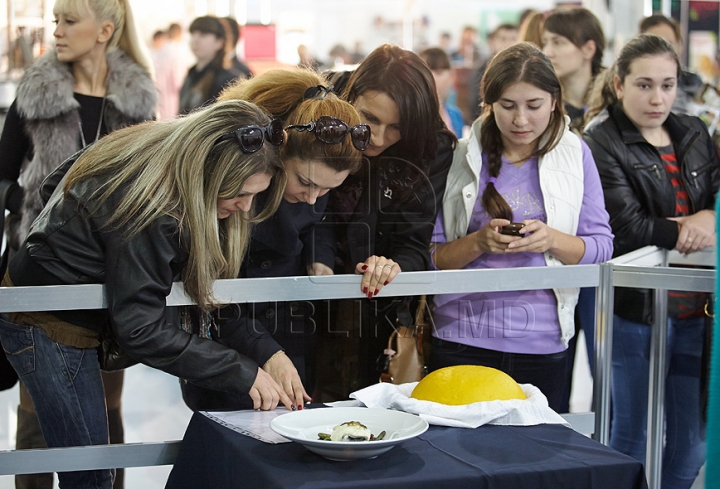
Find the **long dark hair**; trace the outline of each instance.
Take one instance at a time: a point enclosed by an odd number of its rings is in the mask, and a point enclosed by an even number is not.
[[[455,136],[446,127],[440,116],[439,105],[434,79],[431,72],[425,63],[417,54],[393,45],[385,44],[378,47],[364,59],[350,77],[341,96],[352,103],[360,96],[369,91],[385,93],[396,103],[400,116],[400,129],[401,139],[393,147],[400,157],[419,165],[434,158],[438,148],[438,131],[445,132],[449,138],[456,142]]]
[[[501,133],[496,122],[492,105],[500,99],[505,90],[516,83],[525,82],[551,94],[556,104],[548,126],[540,137],[540,143],[535,151],[528,157],[539,157],[545,155],[556,146],[565,124],[561,85],[547,56],[535,44],[524,42],[507,48],[496,55],[489,63],[481,83],[481,91],[485,105],[481,129],[480,140],[481,146],[487,155],[489,175],[497,178],[501,167],[501,157],[504,150]],[[494,218],[512,219],[512,209],[496,189],[494,183],[489,183],[484,190],[481,202],[486,212]]]
[[[604,109],[618,102],[617,96],[614,85],[614,77],[617,75],[621,83],[624,83],[625,79],[630,72],[630,66],[638,58],[649,56],[666,56],[674,60],[677,66],[677,76],[680,77],[681,67],[677,53],[669,42],[658,36],[650,34],[641,34],[630,40],[620,51],[613,66],[607,70],[594,89],[589,101],[589,107],[585,117],[586,124]]]
[[[216,17],[212,16],[202,16],[193,20],[189,27],[189,32],[193,32],[198,31],[204,33],[214,34],[218,39],[222,39],[225,43],[227,40],[227,35],[220,20]],[[222,67],[225,54],[225,47],[224,43],[222,48],[218,49],[213,60],[211,62],[212,65],[218,67]]]
[[[600,22],[592,12],[584,8],[578,7],[576,8],[561,8],[552,12],[545,20],[544,25],[544,30],[565,37],[573,43],[576,47],[580,48],[586,44],[590,40],[594,41],[595,47],[595,53],[591,63],[591,71],[593,78],[601,72],[603,55],[606,44],[605,37]]]

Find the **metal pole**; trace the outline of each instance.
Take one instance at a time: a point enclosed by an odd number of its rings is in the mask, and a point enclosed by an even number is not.
[[[646,459],[646,472],[649,489],[660,489],[662,469],[662,456],[664,436],[664,408],[665,368],[666,364],[668,323],[667,314],[667,290],[657,288],[654,292],[654,323],[651,333],[648,398],[647,440]],[[667,253],[665,253],[663,267],[667,267]]]
[[[595,440],[606,445],[609,443],[609,431],[612,372],[612,326],[614,294],[613,281],[613,265],[609,263],[604,263],[599,265],[599,285],[596,290],[595,325],[595,353],[594,357],[595,369],[593,388],[593,400],[595,416],[595,430],[593,436]]]

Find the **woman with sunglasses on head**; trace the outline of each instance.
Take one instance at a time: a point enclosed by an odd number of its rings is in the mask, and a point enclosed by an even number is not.
[[[370,142],[369,126],[360,124],[360,118],[352,105],[338,98],[315,71],[301,69],[274,69],[249,80],[240,81],[223,92],[218,100],[241,99],[251,101],[282,120],[286,130],[286,142],[279,152],[288,178],[280,208],[272,217],[255,227],[240,277],[250,278],[332,274],[334,255],[324,251],[323,244],[333,247],[334,234],[324,232],[321,221],[327,204],[329,191],[339,186],[361,163],[361,152]],[[314,380],[314,351],[317,317],[313,317],[314,305],[306,301],[245,304],[235,313],[258,321],[277,340],[297,368],[304,385]],[[196,410],[236,410],[251,407],[248,397],[204,389],[187,383],[183,388],[183,395],[187,405]],[[302,385],[290,385],[288,379],[276,378],[299,408],[309,399]]]
[[[354,72],[330,75],[331,83],[358,112],[362,121],[371,127],[371,141],[365,153],[368,162],[331,194],[328,210],[338,235],[336,272],[361,274],[361,291],[372,300],[402,271],[420,271],[429,269],[430,260],[428,248],[434,222],[441,200],[456,138],[441,119],[436,87],[431,71],[416,53],[387,44],[377,48],[364,59]],[[361,324],[359,381],[353,381],[351,389],[377,382],[376,360],[386,347],[392,327],[396,323],[398,302],[403,322],[410,316],[408,300],[365,301],[360,318],[347,319]],[[330,324],[336,325],[338,311],[330,311]]]
[[[600,175],[615,237],[615,255],[619,256],[645,246],[655,246],[688,254],[716,244],[715,203],[720,181],[720,169],[715,146],[703,121],[696,117],[672,113],[682,67],[671,43],[655,35],[639,35],[624,46],[593,99],[588,113],[595,116],[586,126],[584,137],[593,152]],[[705,427],[703,419],[702,356],[711,319],[706,314],[711,297],[704,293],[669,291],[667,299],[667,368],[665,372],[665,404],[666,422],[661,485],[663,489],[690,488],[705,460]],[[642,462],[646,458],[649,362],[654,303],[652,290],[624,288],[615,288],[613,325],[612,392],[613,414],[610,432],[610,446]]]
[[[19,83],[16,97],[7,114],[0,139],[0,181],[11,188],[6,204],[9,214],[6,229],[9,248],[16,251],[43,206],[38,191],[42,180],[69,156],[114,130],[151,119],[155,111],[157,95],[150,73],[150,62],[144,53],[144,47],[139,38],[131,7],[127,0],[57,0],[53,8],[56,26],[54,32],[55,46],[28,68]],[[21,382],[16,448],[41,448],[45,445],[30,397]],[[123,372],[104,374],[112,442],[123,442],[121,407]],[[16,475],[17,487],[52,487],[53,474]],[[121,474],[115,487],[123,486]]]
[[[561,85],[549,59],[532,43],[524,42],[502,50],[490,61],[481,86],[485,108],[483,116],[474,123],[470,138],[461,140],[455,152],[442,207],[433,236],[433,262],[440,270],[555,266],[597,263],[609,259],[612,252],[612,236],[603,200],[599,176],[589,149],[569,128],[569,119],[564,115]],[[497,368],[507,373],[520,383],[530,383],[541,389],[552,409],[558,410],[564,391],[565,359],[568,343],[574,334],[574,311],[580,290],[576,288],[557,288],[552,290],[538,290],[436,295],[430,369],[434,370],[452,365],[473,364]]]
[[[289,409],[295,408],[281,386],[261,367],[271,361],[275,370],[284,364],[290,378],[298,376],[290,362],[278,357],[281,348],[269,335],[254,331],[251,324],[240,320],[216,321],[218,303],[211,290],[216,279],[237,277],[254,223],[267,219],[278,207],[286,181],[277,147],[283,143],[283,129],[255,105],[242,101],[227,101],[178,119],[143,124],[112,133],[86,150],[73,156],[58,172],[72,165],[11,262],[2,286],[105,284],[106,309],[11,313],[0,317],[0,338],[10,360],[34,400],[44,435],[50,447],[108,444],[107,423],[97,348],[102,328],[107,327],[130,358],[205,387],[240,394],[250,393],[254,408],[274,409],[280,401]],[[61,487],[111,488],[111,469],[59,474]],[[198,305],[169,309],[165,303],[174,281],[183,281],[184,291]],[[255,195],[268,192],[264,208],[256,210]],[[221,344],[230,341],[236,350]]]

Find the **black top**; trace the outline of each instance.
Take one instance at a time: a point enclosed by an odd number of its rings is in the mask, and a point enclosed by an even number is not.
[[[8,110],[0,140],[0,179],[17,182],[19,177],[23,162],[26,158],[31,160],[33,153],[32,143],[25,129],[25,119],[19,114],[16,99]],[[79,112],[85,140],[89,144],[95,141],[100,114],[102,106],[103,98],[74,93],[74,97],[80,105]],[[18,186],[10,192],[6,207],[11,213],[19,213],[22,202],[23,189]],[[108,134],[104,122],[100,132],[101,136]]]
[[[179,95],[180,99],[180,114],[186,114],[199,107],[204,106],[215,101],[215,100],[224,88],[237,78],[238,72],[228,70],[211,63],[201,70],[197,70],[196,65],[190,68],[184,82]]]

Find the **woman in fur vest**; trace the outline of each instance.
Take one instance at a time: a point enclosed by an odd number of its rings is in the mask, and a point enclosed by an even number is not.
[[[149,70],[150,64],[143,52],[128,0],[57,0],[54,7],[56,48],[39,58],[25,73],[18,86],[17,97],[9,109],[0,141],[0,178],[12,187],[5,207],[11,212],[6,228],[9,247],[15,251],[27,235],[31,224],[43,207],[39,191],[42,180],[66,158],[108,133],[153,118],[157,96]],[[17,431],[17,449],[45,447],[32,402],[25,387],[21,384]],[[111,442],[123,442],[123,433],[120,404],[123,373],[104,374]],[[17,487],[52,487],[52,474],[16,476]],[[115,487],[123,487],[122,474],[117,477]]]

